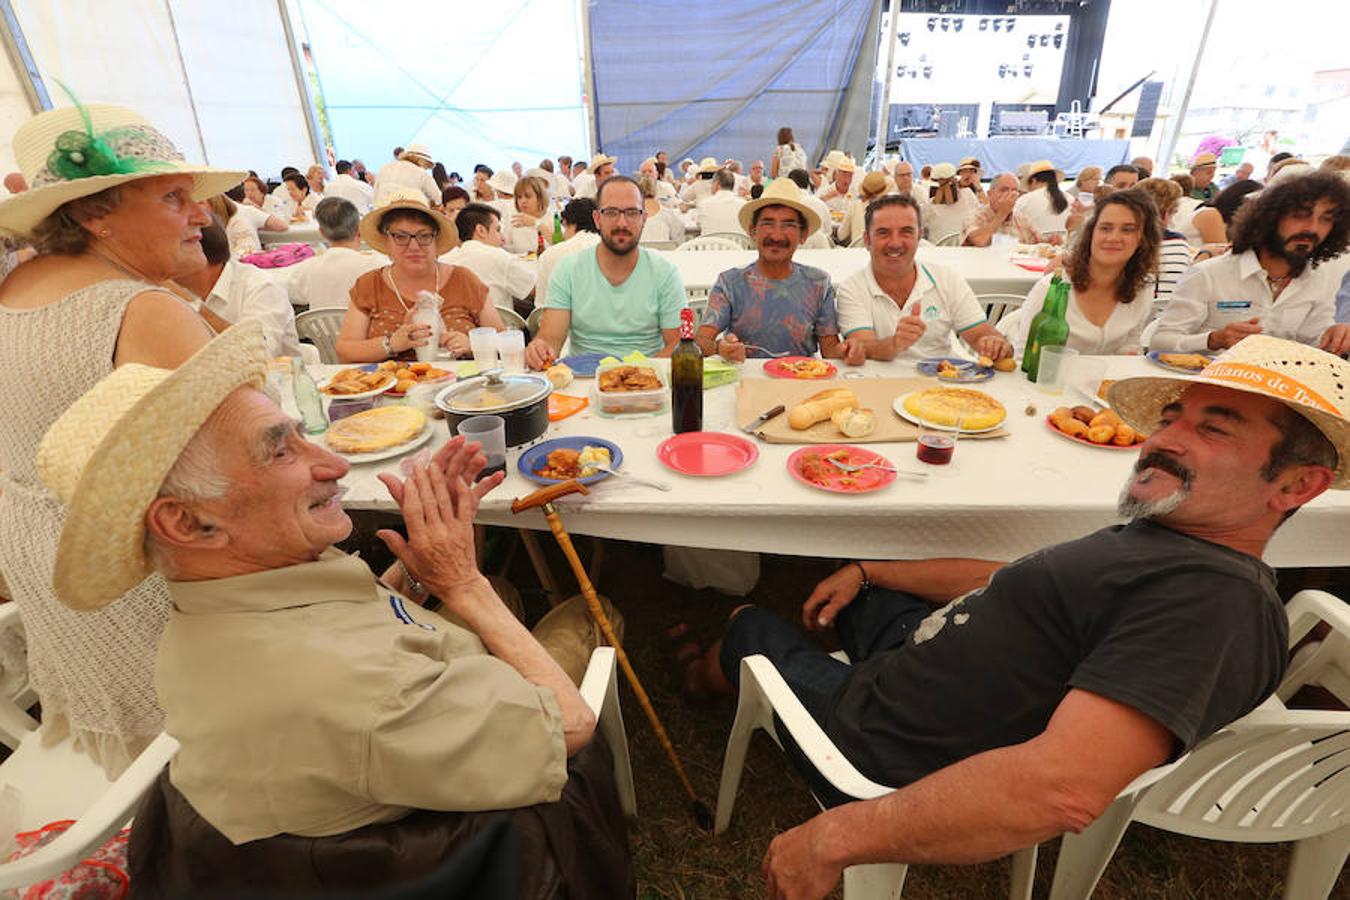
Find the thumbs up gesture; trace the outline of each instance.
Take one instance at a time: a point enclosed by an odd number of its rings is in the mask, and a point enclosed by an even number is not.
[[[916,302],[911,306],[906,315],[899,321],[894,337],[895,350],[897,354],[905,351],[923,336],[926,330],[926,326],[921,317],[919,304]]]

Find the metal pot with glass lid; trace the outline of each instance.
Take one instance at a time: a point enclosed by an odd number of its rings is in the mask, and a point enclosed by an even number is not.
[[[435,405],[444,412],[451,435],[457,434],[459,423],[467,418],[480,415],[497,415],[505,419],[506,446],[515,447],[530,443],[542,436],[548,427],[548,398],[552,390],[552,384],[544,376],[526,373],[505,375],[501,368],[494,368],[478,376],[463,380],[439,392],[435,398]]]

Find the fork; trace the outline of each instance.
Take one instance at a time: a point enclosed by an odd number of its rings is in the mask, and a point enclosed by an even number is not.
[[[591,467],[615,476],[621,476],[627,478],[633,482],[649,486],[655,489],[668,492],[672,489],[670,485],[664,482],[644,478],[616,470],[602,464],[592,462]]]
[[[746,343],[741,344],[748,350],[757,350],[762,352],[772,358],[780,358],[791,355],[791,351],[775,352],[765,347]]]
[[[826,456],[828,462],[845,473],[853,473],[868,468],[875,468],[887,472],[899,475],[905,475],[922,478],[927,478],[930,473],[919,471],[898,469],[876,463],[849,464]]]

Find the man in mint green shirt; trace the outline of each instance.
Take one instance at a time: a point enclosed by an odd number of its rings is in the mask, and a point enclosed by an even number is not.
[[[560,262],[552,274],[537,337],[526,347],[526,363],[535,370],[548,368],[558,357],[568,336],[573,353],[602,353],[620,357],[636,349],[649,356],[668,356],[678,341],[679,312],[687,303],[679,271],[666,259],[637,245],[645,220],[642,195],[637,183],[625,176],[612,176],[599,186],[594,217],[602,242],[594,248],[574,253]]]

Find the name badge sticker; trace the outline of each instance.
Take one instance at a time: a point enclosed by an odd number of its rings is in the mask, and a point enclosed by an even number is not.
[[[1220,300],[1216,302],[1216,309],[1220,311],[1231,312],[1247,311],[1251,309],[1253,303],[1249,300]]]

